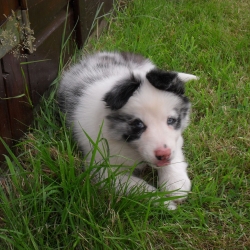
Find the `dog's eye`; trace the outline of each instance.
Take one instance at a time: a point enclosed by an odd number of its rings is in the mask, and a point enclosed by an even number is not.
[[[177,119],[172,117],[169,117],[167,120],[167,124],[170,125],[172,125],[176,123],[177,121]]]
[[[144,123],[139,119],[137,119],[133,120],[130,124],[130,126],[135,127],[133,128],[141,129],[145,127]]]

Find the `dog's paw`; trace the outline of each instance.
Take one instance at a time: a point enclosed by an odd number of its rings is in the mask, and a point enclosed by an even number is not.
[[[167,201],[165,203],[164,201],[164,205],[169,209],[167,210],[176,210],[177,208],[177,204],[173,201]]]
[[[191,189],[191,182],[189,178],[187,177],[180,180],[176,180],[174,183],[172,180],[172,184],[165,186],[166,190],[171,192],[170,195],[170,196],[174,197],[175,196],[180,196],[182,197],[175,199],[178,201],[183,201],[187,198],[188,194],[188,193]]]
[[[175,203],[180,204],[185,201],[188,197],[188,195],[189,191],[185,190],[179,190],[175,191],[171,193],[170,192],[170,196],[174,198],[176,197],[177,198],[173,200]]]

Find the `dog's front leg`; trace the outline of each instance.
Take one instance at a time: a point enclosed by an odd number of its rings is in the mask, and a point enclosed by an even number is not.
[[[156,188],[154,186],[150,185],[145,181],[135,176],[131,175],[124,174],[122,175],[118,175],[116,178],[116,190],[127,193],[130,193],[132,190],[137,189],[140,191],[147,192],[155,192],[156,190]]]
[[[173,200],[177,203],[181,202],[187,198],[188,193],[191,189],[191,182],[189,178],[186,170],[187,168],[187,163],[185,162],[176,162],[164,167],[158,168],[158,175],[159,181],[158,183],[159,187],[162,191],[166,191],[171,192],[167,195],[172,197],[177,196],[183,196]]]
[[[115,188],[117,193],[123,194],[127,194],[131,192],[132,191],[137,190],[140,192],[155,192],[156,188],[148,183],[142,179],[127,173],[117,173],[111,178],[114,182]],[[100,170],[99,174],[97,174],[97,178],[100,180],[106,180],[110,178],[111,177],[109,176],[114,174],[107,169],[102,169],[104,170]]]
[[[146,182],[143,180],[139,178],[134,176],[122,175],[123,176],[119,176],[116,181],[116,188],[118,191],[119,192],[128,193],[135,188],[137,188],[142,192],[156,192],[156,188],[150,185]],[[168,207],[169,210],[175,210],[176,208],[176,203],[172,201],[168,201],[164,204]],[[154,196],[156,197],[152,198],[158,200],[156,199],[161,198],[156,195]]]

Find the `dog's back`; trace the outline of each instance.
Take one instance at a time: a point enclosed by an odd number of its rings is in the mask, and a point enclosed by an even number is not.
[[[138,54],[134,54],[125,52],[121,53],[115,52],[100,52],[95,54],[86,56],[71,68],[63,74],[61,82],[58,91],[58,99],[61,110],[66,113],[71,117],[78,102],[80,97],[82,97],[88,86],[104,80],[113,76],[117,76],[121,79],[124,77],[129,76],[133,71],[138,70],[139,74],[142,71],[148,71],[155,67],[149,60]],[[114,85],[116,82],[113,82]]]

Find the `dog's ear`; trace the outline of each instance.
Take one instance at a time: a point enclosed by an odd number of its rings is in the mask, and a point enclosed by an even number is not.
[[[106,103],[106,106],[112,110],[117,110],[121,108],[126,104],[129,99],[133,94],[139,87],[141,83],[140,79],[136,79],[134,75],[131,75],[129,79],[125,79],[117,83],[110,91],[106,93],[103,99]]]
[[[158,69],[154,69],[152,70],[146,74],[146,77],[151,84],[156,88],[162,90],[172,92],[178,95],[183,95],[185,91],[184,84],[186,82],[192,80],[196,80],[199,78],[195,76],[190,74],[167,71],[163,71]]]

